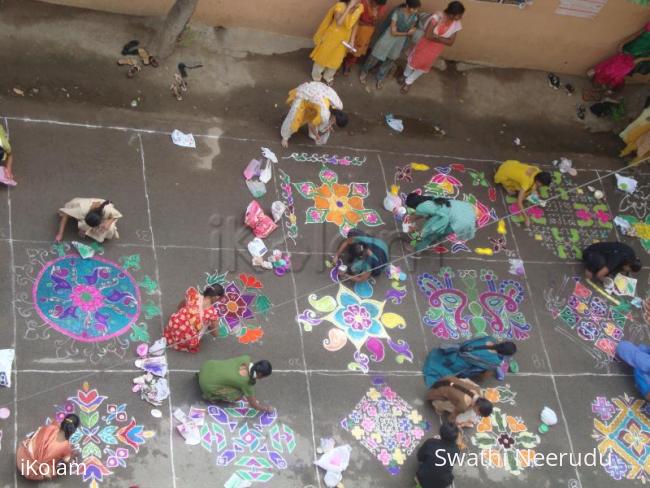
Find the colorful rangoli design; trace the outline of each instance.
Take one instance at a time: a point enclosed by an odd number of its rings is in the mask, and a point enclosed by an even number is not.
[[[140,293],[137,284],[128,272],[117,264],[103,258],[95,257],[84,259],[78,256],[70,255],[48,262],[41,270],[33,287],[33,298],[38,314],[50,326],[61,333],[81,342],[94,342],[103,341],[124,334],[140,316]]]
[[[281,169],[278,168],[278,174],[280,182],[281,196],[282,201],[285,205],[286,209],[283,216],[286,236],[293,242],[295,246],[298,235],[297,217],[295,213],[295,206],[292,189],[290,176]]]
[[[460,179],[461,175],[467,173],[471,178],[471,187],[483,187],[488,189],[488,200],[495,203],[497,194],[495,188],[489,184],[483,172],[467,168],[462,164],[454,163],[449,165],[435,167],[435,173],[422,189],[415,189],[410,191],[436,197],[461,200],[471,203],[475,207],[476,215],[476,224],[479,229],[497,220],[496,210],[478,199],[475,195],[464,191],[464,186]],[[431,249],[438,254],[450,252],[455,253],[472,251],[463,241],[457,240],[453,235],[448,238],[451,246],[441,243]],[[398,167],[395,176],[395,180],[412,181],[411,173],[403,167]],[[419,236],[416,232],[410,235],[413,245]],[[405,203],[407,194],[403,192],[400,197]]]
[[[650,205],[650,185],[646,184],[638,187],[633,194],[625,193],[619,205],[619,217],[625,220],[630,224],[631,228],[627,235],[639,238],[641,245],[646,251],[650,253],[650,213],[648,212]]]
[[[613,218],[605,202],[595,198],[591,192],[580,190],[570,177],[556,171],[552,173],[554,179],[551,187],[557,194],[543,206],[528,207],[527,211],[532,225],[525,230],[545,247],[561,259],[581,259],[583,249],[593,243],[608,240],[613,228]],[[511,213],[520,212],[514,195],[505,197]],[[548,187],[542,187],[539,192],[541,198],[547,200],[550,196]],[[523,223],[524,217],[520,215],[514,215],[511,220],[516,223]]]
[[[612,361],[614,358],[617,345],[623,339],[626,322],[629,318],[629,313],[623,311],[575,279],[573,291],[566,300],[557,299],[552,300],[549,292],[547,292],[547,308],[555,319],[562,321],[563,327],[555,329],[565,333],[571,331],[570,337],[577,335],[581,342],[589,344],[590,353],[602,363]]]
[[[516,280],[508,279],[499,281],[497,275],[490,269],[474,270],[454,270],[445,266],[435,275],[424,273],[417,278],[419,288],[428,299],[429,307],[422,319],[423,323],[431,328],[434,335],[444,339],[456,339],[472,337],[488,334],[504,339],[524,340],[528,338],[532,327],[520,310],[520,306],[525,296],[524,286]],[[463,286],[462,290],[454,286],[454,278],[459,278]],[[484,289],[480,290],[477,285],[483,283]]]
[[[492,415],[481,420],[477,426],[477,432],[471,439],[472,444],[480,449],[482,458],[485,465],[504,469],[512,474],[517,475],[521,474],[525,468],[529,467],[534,463],[535,449],[540,443],[540,437],[528,431],[523,419],[506,414],[498,407],[494,407]]]
[[[269,482],[274,475],[274,470],[285,470],[289,466],[286,457],[292,453],[296,447],[296,438],[292,427],[277,421],[277,412],[259,414],[257,410],[251,408],[244,402],[239,402],[232,407],[224,408],[214,405],[208,407],[204,423],[200,428],[201,446],[209,452],[217,454],[216,465],[220,467],[236,466],[235,475],[242,480],[250,482]]]
[[[303,198],[313,200],[314,206],[307,209],[306,214],[306,223],[311,224],[329,222],[337,225],[342,236],[347,237],[349,230],[362,223],[371,227],[379,226],[384,223],[376,210],[364,208],[364,201],[369,195],[368,183],[355,183],[339,184],[337,173],[323,166],[319,174],[321,183],[319,186],[309,181],[298,183],[293,183],[294,188],[298,191]]]
[[[86,466],[82,476],[83,483],[88,483],[88,488],[98,488],[100,483],[104,482],[105,478],[114,474],[114,470],[126,467],[129,459],[133,454],[137,454],[146,440],[154,436],[154,432],[146,430],[143,425],[138,425],[133,417],[129,417],[126,404],[103,404],[109,397],[100,395],[96,389],[91,389],[89,383],[84,383],[82,389],[78,390],[75,396],[69,397],[65,405],[56,407],[55,421],[60,423],[67,414],[76,413],[80,419],[80,426],[71,437],[69,442],[82,454],[78,464]]]
[[[592,411],[595,415],[593,437],[598,443],[598,449],[601,459],[605,460],[604,469],[614,480],[638,480],[644,484],[650,481],[650,404],[640,399],[635,399],[626,395],[609,399],[604,396],[596,397],[591,406]]]
[[[386,329],[405,329],[406,323],[402,316],[392,312],[385,312],[386,300],[381,301],[372,299],[373,290],[371,285],[357,288],[357,291],[365,289],[363,296],[339,283],[339,288],[336,297],[326,295],[318,299],[317,295],[310,295],[308,300],[313,309],[307,309],[296,318],[306,332],[310,332],[313,327],[327,321],[335,326],[330,328],[327,339],[323,340],[323,348],[333,352],[342,349],[349,341],[355,346],[354,361],[348,364],[348,369],[368,372],[370,360],[374,362],[383,362],[385,355],[384,340],[397,355],[396,362],[400,364],[406,361],[412,362],[413,355],[408,344],[402,339],[393,342]],[[363,346],[370,352],[369,356],[362,351]]]
[[[219,319],[218,337],[236,336],[239,342],[245,344],[256,342],[263,337],[264,332],[259,322],[259,316],[265,316],[271,307],[270,299],[260,291],[265,287],[255,276],[241,273],[236,280],[226,280],[227,273],[221,274],[216,273],[208,276],[207,285],[221,284],[225,292],[224,299],[214,305],[220,318]]]
[[[420,441],[430,428],[429,423],[411,406],[387,385],[378,380],[368,391],[350,414],[341,421],[341,427],[347,431],[376,457],[392,476],[400,473],[400,468],[406,459],[417,447]]]
[[[282,158],[285,159],[291,159],[297,162],[303,162],[318,163],[326,165],[351,166],[360,166],[364,164],[366,160],[366,157],[351,156],[345,156],[322,154],[322,155],[314,153],[311,154],[307,153],[293,153],[287,157]]]
[[[147,322],[161,315],[159,303],[153,296],[159,294],[158,284],[149,276],[141,274],[137,280],[134,273],[141,273],[140,255],[121,256],[118,263],[97,255],[84,259],[75,254],[67,254],[72,250],[68,244],[58,244],[50,250],[27,249],[27,264],[17,267],[17,311],[26,325],[24,337],[28,340],[54,339],[57,358],[68,358],[82,355],[97,364],[108,352],[123,357],[131,341],[150,341]],[[99,255],[103,250],[100,245],[95,247]]]

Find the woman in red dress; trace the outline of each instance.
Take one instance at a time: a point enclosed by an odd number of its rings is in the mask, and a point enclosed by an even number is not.
[[[465,11],[463,4],[458,1],[451,1],[444,12],[439,12],[432,15],[427,22],[425,33],[410,53],[402,82],[401,92],[405,94],[409,91],[411,85],[423,74],[429,72],[446,46],[452,46],[455,41],[456,35],[462,28],[461,19]]]
[[[163,334],[167,342],[167,346],[179,351],[191,352],[195,353],[199,351],[199,346],[201,338],[208,328],[215,335],[217,331],[217,323],[219,316],[213,304],[219,301],[224,295],[224,289],[221,285],[207,286],[202,294],[195,288],[189,288],[186,292],[186,298],[179,304],[176,312],[171,316]]]
[[[344,75],[348,75],[351,69],[359,60],[367,54],[373,34],[374,34],[378,19],[383,16],[386,9],[387,0],[360,0],[363,7],[363,12],[360,17],[357,27],[356,36],[354,43],[355,51],[348,54],[344,61]]]

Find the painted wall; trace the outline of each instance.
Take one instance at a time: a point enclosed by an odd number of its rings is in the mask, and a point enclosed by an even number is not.
[[[558,15],[554,13],[560,0],[535,0],[533,4],[523,9],[479,0],[463,0],[467,9],[463,22],[464,30],[459,34],[455,47],[446,50],[445,58],[505,67],[532,68],[580,75],[600,60],[614,53],[620,40],[638,30],[650,19],[650,10],[625,0],[610,0],[593,20]],[[333,0],[200,0],[193,20],[213,25],[246,27],[301,37],[310,37]],[[162,15],[174,4],[172,0],[45,0],[54,3],[135,15]],[[423,0],[423,8],[430,11],[444,8],[447,0]],[[389,0],[392,5],[398,0]]]

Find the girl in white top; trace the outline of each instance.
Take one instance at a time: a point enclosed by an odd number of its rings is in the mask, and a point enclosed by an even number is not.
[[[63,238],[63,234],[67,223],[70,217],[77,220],[79,233],[81,237],[87,236],[101,243],[106,239],[115,239],[119,238],[116,221],[123,216],[113,205],[110,201],[96,198],[74,198],[65,204],[65,206],[59,209],[59,214],[61,218],[58,231],[55,240],[59,243]]]

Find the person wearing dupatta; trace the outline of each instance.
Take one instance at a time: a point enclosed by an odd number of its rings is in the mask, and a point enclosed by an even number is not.
[[[444,376],[455,376],[461,378],[470,378],[492,372],[498,378],[501,374],[501,367],[505,359],[512,356],[518,351],[514,342],[499,342],[495,337],[486,336],[466,341],[460,344],[450,345],[432,350],[427,357],[423,370],[425,382],[428,388]]]
[[[58,476],[60,471],[59,466],[63,463],[69,463],[74,451],[70,439],[80,424],[80,418],[74,414],[67,414],[60,424],[53,423],[39,427],[35,432],[29,435],[19,444],[16,455],[16,465],[19,472],[24,478],[34,481],[50,480]]]
[[[626,147],[621,151],[620,156],[624,157],[636,151],[636,156],[632,162],[633,164],[637,164],[650,156],[650,106],[647,106],[641,114],[620,133],[620,138],[626,143]]]
[[[175,313],[171,315],[168,324],[165,328],[163,333],[167,346],[176,350],[195,353],[199,351],[200,340],[208,328],[216,335],[216,328],[219,315],[217,310],[213,305],[225,294],[222,285],[207,286],[202,294],[195,288],[189,288],[186,292],[186,298],[179,304]]]
[[[331,7],[318,29],[313,38],[315,46],[310,56],[314,63],[312,71],[312,79],[317,82],[323,79],[330,86],[333,82],[335,73],[341,66],[348,50],[354,52],[354,43],[356,36],[358,20],[364,11],[364,7],[359,0],[341,0]]]
[[[617,347],[616,354],[619,358],[633,369],[634,380],[637,388],[642,397],[646,402],[650,402],[650,345],[644,344],[634,344],[628,341],[621,341]]]
[[[363,12],[359,19],[357,27],[356,36],[354,42],[355,51],[349,53],[344,60],[344,74],[348,74],[351,69],[359,60],[367,54],[379,18],[383,16],[386,6],[387,0],[360,0],[363,7]]]
[[[384,80],[394,66],[394,62],[399,58],[409,37],[415,33],[418,20],[418,12],[421,5],[420,0],[405,0],[407,1],[394,9],[383,24],[378,30],[381,34],[375,42],[369,55],[362,67],[359,79],[362,84],[366,84],[368,74],[375,66],[379,65],[376,77],[378,90],[383,87]]]
[[[601,62],[593,68],[588,71],[588,75],[596,85],[612,89],[620,89],[624,85],[626,76],[633,74],[636,68],[643,64],[647,64],[650,59],[650,22],[647,22],[638,32],[623,40],[619,46],[618,53],[611,57]]]
[[[422,75],[429,72],[446,46],[453,46],[457,34],[462,28],[461,19],[465,11],[463,4],[458,1],[451,1],[444,12],[435,13],[428,19],[424,35],[417,43],[409,55],[407,65],[404,71],[404,76],[401,89],[402,93],[406,94],[414,82]]]
[[[527,213],[522,211],[525,208],[525,199],[534,192],[538,191],[541,186],[546,186],[550,185],[552,181],[552,177],[550,173],[542,171],[536,166],[530,165],[514,160],[507,160],[500,165],[495,175],[494,183],[502,185],[509,195],[513,195],[517,194],[517,204],[524,218],[526,226],[530,226],[530,219]]]
[[[406,206],[415,211],[415,216],[427,219],[420,232],[420,239],[415,248],[417,252],[425,250],[435,243],[440,241],[449,235],[454,234],[459,241],[466,241],[472,239],[476,231],[476,208],[469,202],[424,196],[414,193],[407,195]]]
[[[345,127],[349,121],[347,115],[342,111],[343,105],[338,95],[332,88],[321,82],[307,82],[290,91],[287,102],[291,107],[281,127],[282,146],[287,148],[290,137],[304,125],[308,126],[309,136],[319,145],[327,143],[335,122],[338,127]]]

